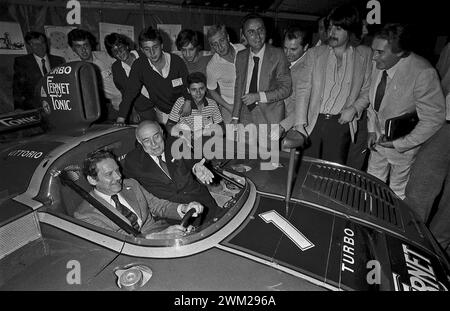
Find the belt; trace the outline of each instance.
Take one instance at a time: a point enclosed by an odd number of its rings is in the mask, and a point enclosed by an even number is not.
[[[318,115],[327,120],[329,119],[338,118],[340,117],[340,114],[334,114],[336,115],[330,114],[323,114],[321,113]]]

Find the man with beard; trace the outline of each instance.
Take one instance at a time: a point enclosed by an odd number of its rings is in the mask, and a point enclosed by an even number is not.
[[[318,46],[308,50],[305,56],[304,65],[297,90],[298,109],[296,111],[295,129],[305,135],[309,136],[309,144],[305,151],[305,155],[342,164],[346,164],[350,144],[354,139],[357,128],[357,121],[370,102],[368,97],[372,64],[371,59],[371,49],[365,46],[351,46],[352,36],[358,36],[361,31],[361,25],[358,12],[354,7],[345,5],[333,10],[328,17],[329,25],[329,36],[327,45]]]

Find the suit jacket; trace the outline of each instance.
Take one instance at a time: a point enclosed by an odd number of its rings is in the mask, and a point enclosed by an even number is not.
[[[370,99],[370,105],[368,109],[368,131],[377,133],[378,138],[384,131],[385,121],[390,118],[402,115],[402,114],[416,111],[420,120],[411,133],[394,141],[394,146],[397,151],[402,152],[418,147],[435,133],[442,125],[445,121],[445,100],[442,92],[438,75],[435,69],[423,58],[413,53],[412,53],[402,61],[403,62],[395,73],[393,78],[387,86],[378,113],[374,109],[374,101],[377,85],[377,78],[380,71],[374,67],[373,72],[372,82],[369,95]]]
[[[251,113],[242,102],[241,98],[246,92],[247,79],[251,79],[251,77],[247,77],[249,54],[250,56],[250,48],[245,49],[238,52],[235,63],[236,73],[234,105],[232,116],[242,119],[243,114],[250,115],[254,124],[277,124],[284,119],[285,115],[284,99],[288,97],[292,92],[292,83],[289,68],[289,63],[283,51],[266,43],[264,55],[262,62],[260,76],[258,83],[258,91],[266,93],[268,103],[259,103]]]
[[[299,84],[299,78],[302,74],[302,72],[304,65],[305,55],[303,55],[300,60],[296,63],[290,68],[292,83],[292,94],[288,98],[284,100],[285,104],[285,116],[287,117],[280,122],[281,126],[287,131],[293,127],[295,123],[295,112],[297,108],[298,104],[297,96],[298,92]]]
[[[194,201],[201,203],[206,208],[215,208],[217,205],[205,186],[197,181],[191,170],[193,166],[199,160],[190,160],[182,158],[175,160],[171,153],[171,148],[176,138],[169,136],[166,140],[164,152],[167,166],[171,177],[170,179],[155,162],[143,149],[140,145],[127,154],[123,168],[124,175],[129,178],[133,178],[139,181],[142,186],[157,197],[179,203],[188,203]]]
[[[306,53],[302,73],[299,77],[299,85],[297,89],[297,99],[298,103],[295,124],[298,126],[304,126],[308,135],[310,135],[316,123],[320,111],[325,85],[326,79],[325,75],[330,49],[329,45],[322,45],[309,49]],[[349,95],[343,109],[353,106],[357,112],[357,116],[353,121],[349,123],[352,142],[357,129],[357,120],[369,104],[369,90],[371,78],[372,64],[372,49],[361,45],[354,48],[353,58],[353,72]]]
[[[40,105],[38,96],[36,96],[36,87],[43,76],[39,66],[33,54],[29,54],[27,55],[15,57],[14,64],[13,89],[14,104],[15,108],[30,109],[38,108]],[[51,69],[65,63],[64,58],[48,54],[48,57]]]
[[[117,88],[121,93],[123,99],[125,92],[128,78],[120,60],[116,60],[112,65],[113,82]],[[145,111],[149,109],[154,107],[150,100],[141,93],[135,98],[134,103],[134,108],[138,111]]]
[[[120,193],[123,198],[127,201],[142,221],[141,233],[146,234],[162,230],[169,225],[163,220],[158,220],[155,216],[162,218],[181,219],[177,211],[178,204],[157,198],[148,192],[134,179],[124,179],[122,191]],[[83,201],[75,212],[74,217],[102,228],[125,234],[126,232],[86,201]],[[125,221],[130,224],[127,218],[124,216],[112,205],[98,196],[93,190],[91,195]]]

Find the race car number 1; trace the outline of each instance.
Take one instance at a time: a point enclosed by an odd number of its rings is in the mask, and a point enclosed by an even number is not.
[[[267,223],[272,223],[279,229],[291,240],[303,251],[305,251],[315,246],[311,241],[307,238],[295,227],[286,219],[274,210],[259,214],[259,216]]]

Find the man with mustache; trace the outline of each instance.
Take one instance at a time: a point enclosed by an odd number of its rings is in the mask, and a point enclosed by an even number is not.
[[[305,135],[309,136],[309,145],[305,151],[305,155],[346,165],[349,147],[355,136],[357,129],[357,121],[369,103],[369,90],[372,64],[371,59],[371,49],[365,46],[352,46],[354,36],[358,37],[362,29],[357,9],[351,6],[345,5],[334,9],[328,16],[329,26],[328,31],[329,35],[327,44],[315,47],[308,50],[305,56],[304,65],[297,89],[297,100],[295,129]]]

